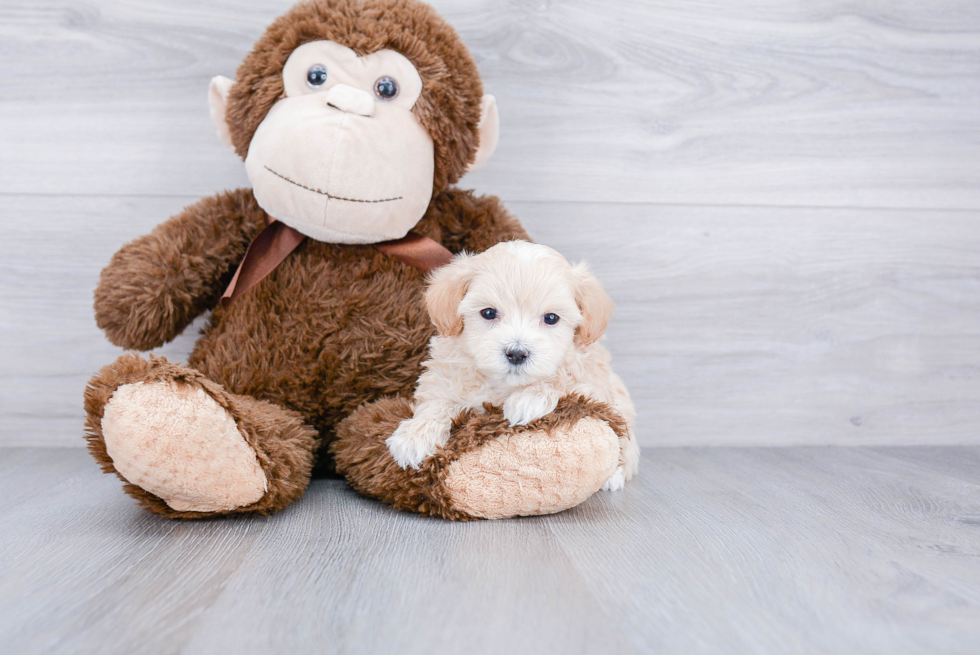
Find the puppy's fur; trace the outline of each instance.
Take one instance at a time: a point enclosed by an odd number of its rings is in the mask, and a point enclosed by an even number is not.
[[[414,418],[403,421],[386,443],[399,466],[414,468],[448,441],[453,418],[469,407],[481,411],[484,401],[501,407],[512,425],[523,425],[552,412],[561,397],[576,393],[612,405],[624,416],[630,432],[621,441],[621,465],[602,488],[617,490],[638,471],[639,449],[632,435],[636,411],[620,378],[610,369],[610,353],[597,342],[605,330],[614,308],[611,300],[584,264],[572,266],[554,249],[522,241],[503,242],[478,255],[459,254],[452,262],[434,273],[424,299],[439,334],[430,341],[430,356],[417,383]]]

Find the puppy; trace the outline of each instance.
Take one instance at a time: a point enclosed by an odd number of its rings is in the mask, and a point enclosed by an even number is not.
[[[416,387],[414,417],[402,422],[386,443],[396,462],[403,468],[415,467],[448,441],[452,420],[465,409],[481,411],[484,401],[501,407],[510,425],[523,425],[551,413],[562,396],[580,394],[614,406],[626,420],[629,435],[620,439],[621,464],[602,489],[619,490],[638,470],[639,449],[632,435],[635,411],[625,386],[610,367],[610,353],[598,342],[612,314],[613,303],[584,263],[573,267],[556,250],[523,241],[503,242],[478,255],[462,254],[433,274],[424,300],[439,334],[430,341],[430,354]]]

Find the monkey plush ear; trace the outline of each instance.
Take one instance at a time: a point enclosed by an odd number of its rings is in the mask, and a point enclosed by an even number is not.
[[[211,81],[209,91],[209,101],[210,117],[219,138],[229,147],[234,149],[230,131],[226,118],[227,98],[234,81],[224,76],[216,76]]]
[[[431,319],[441,336],[448,337],[460,334],[464,326],[463,318],[458,312],[459,307],[475,274],[475,271],[468,255],[460,254],[449,264],[437,269],[432,273],[428,287],[425,293],[425,302]]]
[[[497,145],[499,136],[499,117],[495,97],[489,94],[482,97],[481,106],[481,119],[478,127],[479,133],[479,145],[474,160],[467,169],[467,173],[477,170],[486,162],[493,153]]]
[[[577,329],[576,340],[582,345],[590,345],[600,338],[604,332],[611,318],[614,308],[614,303],[588,268],[583,262],[573,267],[572,271],[576,302],[582,314],[583,321]]]

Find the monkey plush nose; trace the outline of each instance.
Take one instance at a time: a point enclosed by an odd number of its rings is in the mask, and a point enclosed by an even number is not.
[[[529,354],[526,349],[519,347],[510,347],[505,352],[506,359],[513,365],[518,365],[523,363],[527,358]]]
[[[363,116],[372,116],[375,105],[373,97],[365,91],[343,84],[338,84],[328,89],[325,95],[326,103],[342,111]]]

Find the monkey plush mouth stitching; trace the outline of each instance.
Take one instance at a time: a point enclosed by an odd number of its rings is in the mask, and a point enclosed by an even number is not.
[[[271,173],[292,184],[307,190],[326,196],[331,199],[344,201],[364,203],[377,203],[388,202],[402,199],[402,196],[384,199],[372,200],[354,199],[336,196],[318,189],[312,188],[292,180],[285,176],[273,170],[267,166],[263,167]]]

